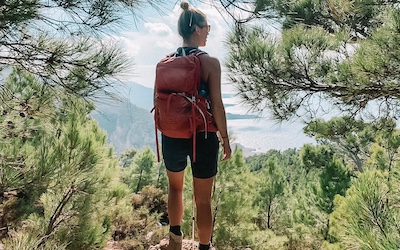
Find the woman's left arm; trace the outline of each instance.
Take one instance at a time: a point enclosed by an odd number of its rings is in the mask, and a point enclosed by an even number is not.
[[[224,106],[222,101],[221,86],[221,67],[219,62],[217,58],[214,58],[207,55],[200,56],[202,72],[202,79],[208,83],[210,92],[211,106],[211,110],[219,132],[221,136],[221,142],[224,148],[224,156],[222,160],[226,160],[230,158],[231,154],[231,149],[229,140],[227,127],[226,114]]]

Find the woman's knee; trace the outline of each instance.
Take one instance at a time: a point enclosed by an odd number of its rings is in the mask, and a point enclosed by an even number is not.
[[[178,193],[182,193],[183,191],[183,185],[176,184],[170,183],[169,186],[169,191],[171,192]]]
[[[211,209],[211,197],[195,197],[195,202],[197,207],[206,207],[204,208],[210,207]]]
[[[169,187],[170,191],[175,192],[181,192],[183,191],[184,177],[184,172],[173,172],[167,171],[167,173],[169,181]]]

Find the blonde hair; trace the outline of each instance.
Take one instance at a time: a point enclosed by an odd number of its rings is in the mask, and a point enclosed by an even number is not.
[[[204,13],[203,13],[199,10],[191,7],[188,2],[184,1],[182,2],[181,2],[180,6],[183,10],[178,20],[178,31],[179,33],[185,41],[189,39],[192,34],[194,33],[196,25],[197,26],[201,26],[206,21],[206,17]]]

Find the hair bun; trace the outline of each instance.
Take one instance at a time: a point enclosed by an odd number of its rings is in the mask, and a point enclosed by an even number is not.
[[[185,1],[183,1],[182,3],[181,1],[180,7],[184,10],[188,10],[189,8],[189,3]]]

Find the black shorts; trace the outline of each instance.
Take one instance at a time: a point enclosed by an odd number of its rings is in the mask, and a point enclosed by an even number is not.
[[[219,141],[215,132],[207,132],[207,138],[205,138],[205,132],[197,133],[196,140],[196,162],[193,162],[193,143],[192,139],[172,138],[162,135],[162,153],[165,165],[168,170],[174,172],[179,172],[184,170],[187,165],[187,157],[189,156],[191,160],[192,174],[194,177],[203,179],[215,176],[217,172],[217,168],[219,148]]]

